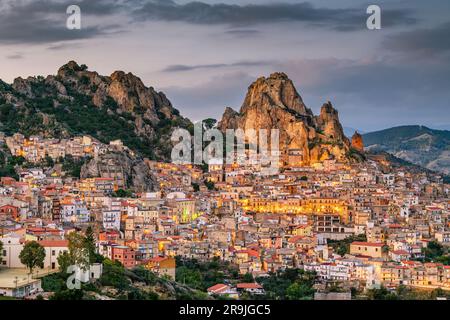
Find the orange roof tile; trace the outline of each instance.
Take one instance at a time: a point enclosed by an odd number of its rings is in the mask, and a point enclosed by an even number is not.
[[[260,284],[256,283],[239,283],[235,286],[239,289],[261,289],[263,288]]]
[[[37,242],[44,247],[68,247],[69,241],[65,240],[44,240]]]

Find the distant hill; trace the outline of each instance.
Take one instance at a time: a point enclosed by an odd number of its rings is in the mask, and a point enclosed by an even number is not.
[[[450,131],[430,129],[424,126],[413,125],[409,126],[402,126],[369,133],[363,135],[364,143],[367,150],[372,151],[384,151],[392,154],[396,157],[421,166],[431,170],[442,172],[448,175],[450,174]]]

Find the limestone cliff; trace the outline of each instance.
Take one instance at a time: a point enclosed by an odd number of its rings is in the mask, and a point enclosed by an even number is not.
[[[233,129],[280,129],[280,150],[286,152],[291,149],[300,149],[303,155],[304,163],[309,164],[320,162],[327,159],[335,159],[340,161],[347,162],[351,160],[349,155],[351,147],[350,141],[345,136],[339,120],[338,112],[329,101],[322,106],[320,115],[316,116],[307,108],[290,79],[283,73],[274,73],[267,78],[261,77],[251,84],[239,113],[228,107],[218,125],[220,130]]]

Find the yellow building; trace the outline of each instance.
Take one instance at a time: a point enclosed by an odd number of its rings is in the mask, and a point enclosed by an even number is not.
[[[150,259],[145,266],[145,268],[161,276],[168,276],[173,280],[175,280],[176,264],[175,258],[171,257],[156,257],[151,259]]]
[[[350,254],[355,255],[359,255],[368,256],[374,258],[382,258],[385,256],[384,247],[385,246],[383,243],[361,242],[354,242],[350,244]]]
[[[328,198],[302,199],[297,198],[279,199],[271,199],[256,197],[240,200],[244,210],[248,212],[265,213],[294,214],[319,215],[334,214],[340,216],[342,222],[346,223],[349,221],[348,208],[346,202],[340,199]]]
[[[293,231],[293,235],[296,236],[308,236],[306,237],[312,236],[313,232],[313,228],[312,225],[299,225],[301,226],[297,226]]]

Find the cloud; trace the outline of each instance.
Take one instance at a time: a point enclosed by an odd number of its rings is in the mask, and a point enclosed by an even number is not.
[[[231,72],[216,76],[198,85],[182,87],[167,87],[162,89],[167,95],[175,107],[179,109],[184,115],[195,121],[204,119],[210,117],[219,119],[222,115],[226,106],[230,106],[238,110],[243,101],[248,87],[255,79],[254,77],[244,72]]]
[[[426,56],[450,52],[450,22],[441,24],[432,28],[423,28],[410,31],[397,33],[386,37],[383,42],[384,48],[397,52],[418,54]]]
[[[257,36],[262,33],[261,32],[261,31],[253,29],[233,29],[225,31],[225,33],[233,36],[242,37],[252,37]]]
[[[24,56],[20,53],[16,53],[11,55],[6,56],[7,59],[14,60],[19,60],[24,58]]]
[[[78,1],[69,0],[5,0],[5,8],[13,13],[24,15],[29,15],[38,13],[53,14],[66,14],[67,7],[71,5],[78,5],[81,9],[82,13],[88,15],[100,16],[109,15],[118,12],[126,7],[123,3],[123,1],[117,0],[76,0]]]
[[[339,111],[340,119],[344,125],[368,131],[404,124],[421,124],[430,126],[442,123],[450,123],[448,108],[450,80],[450,65],[422,64],[413,68],[409,63],[401,64],[381,59],[365,60],[339,59],[332,58],[328,59],[303,59],[273,62],[259,69],[257,74],[251,74],[243,71],[214,77],[196,86],[176,87],[167,87],[162,89],[182,113],[194,120],[211,117],[220,119],[226,106],[230,106],[238,110],[243,101],[248,86],[260,76],[266,76],[275,71],[285,72],[291,79],[308,107],[312,108],[317,115],[321,105],[329,99]]]
[[[56,51],[68,49],[78,48],[83,46],[84,45],[80,42],[74,42],[71,41],[67,42],[61,42],[53,44],[47,47],[47,50]]]
[[[450,64],[438,63],[425,63],[412,65],[409,61],[402,63],[393,63],[387,59],[373,60],[316,59],[281,62],[273,66],[274,70],[285,71],[293,80],[299,92],[302,96],[306,104],[317,112],[320,105],[327,100],[331,100],[340,113],[340,118],[344,125],[360,128],[367,131],[402,124],[417,124],[430,125],[438,123],[449,123],[450,117],[448,112],[450,97],[448,89],[450,85]]]
[[[135,1],[117,0],[20,0],[2,0],[0,14],[0,43],[14,44],[19,43],[50,43],[62,41],[70,41],[110,35],[118,30],[122,31],[128,28],[131,21],[176,21],[199,25],[227,25],[233,28],[224,32],[237,37],[246,37],[258,35],[260,31],[250,26],[272,23],[297,22],[317,27],[323,27],[339,31],[365,30],[367,15],[364,7],[343,9],[331,8],[318,8],[307,2],[299,3],[277,3],[237,5],[233,4],[211,4],[199,1],[180,4],[171,0],[139,0]],[[414,23],[413,11],[389,9],[384,9],[383,14],[383,25],[390,26]],[[66,30],[65,25],[67,17],[66,10],[68,6],[75,3],[80,6],[83,20],[81,30]]]
[[[172,65],[168,66],[161,71],[166,72],[176,72],[191,71],[201,69],[216,69],[220,68],[241,67],[249,67],[265,65],[266,64],[270,62],[264,61],[242,61],[228,64],[224,63],[216,64],[191,65]]]
[[[349,8],[345,9],[329,8],[318,8],[307,2],[299,3],[278,3],[241,5],[221,4],[210,4],[198,1],[179,4],[171,0],[151,0],[133,12],[139,20],[151,20],[178,21],[203,25],[226,24],[236,26],[243,26],[282,22],[303,22],[315,26],[327,27],[339,31],[346,31],[363,30],[366,26],[366,8]],[[383,14],[383,25],[388,26],[411,24],[416,22],[411,10],[392,10],[384,9]]]
[[[27,43],[31,44],[44,43],[49,43],[61,41],[67,41],[92,38],[98,36],[102,36],[115,33],[119,31],[121,27],[117,24],[89,25],[86,22],[89,15],[99,16],[105,16],[118,10],[117,1],[113,0],[88,1],[84,0],[76,3],[82,8],[82,26],[81,30],[69,30],[65,27],[68,16],[65,9],[74,2],[70,0],[59,1],[43,0],[36,1],[9,1],[5,3],[0,12],[0,43],[14,44],[17,43]]]

